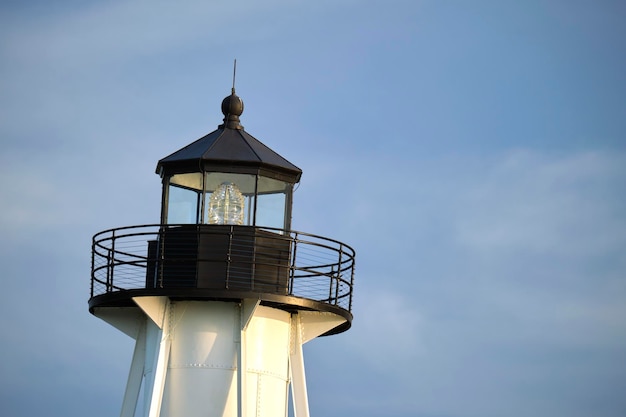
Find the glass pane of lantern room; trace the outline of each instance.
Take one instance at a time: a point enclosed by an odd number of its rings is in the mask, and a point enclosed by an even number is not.
[[[201,190],[201,174],[196,173],[190,174],[181,174],[173,176],[169,179],[167,209],[166,220],[168,224],[177,224],[181,223],[188,224],[194,224],[198,222],[198,218]]]
[[[252,225],[254,214],[254,199],[256,183],[255,175],[217,172],[206,173],[205,180],[204,209],[202,222],[210,224],[221,224]]]
[[[256,225],[284,229],[289,229],[290,216],[290,198],[288,198],[292,188],[291,184],[281,181],[265,177],[259,177],[257,202]]]

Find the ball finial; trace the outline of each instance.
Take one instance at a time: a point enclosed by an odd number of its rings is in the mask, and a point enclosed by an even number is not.
[[[243,112],[244,108],[244,104],[241,98],[235,94],[235,89],[233,88],[231,94],[223,99],[221,106],[222,113],[224,114],[224,124],[220,125],[220,128],[243,129],[243,127],[240,123],[239,117]]]

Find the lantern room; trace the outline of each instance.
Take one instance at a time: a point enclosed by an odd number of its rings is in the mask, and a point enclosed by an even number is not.
[[[300,179],[303,171],[270,149],[244,130],[239,118],[243,111],[243,102],[235,93],[234,88],[232,94],[224,99],[221,106],[225,121],[214,131],[159,161],[157,165],[157,173],[162,177],[163,187],[161,222],[165,224],[208,224],[257,226],[288,230],[291,226],[292,195],[294,186]]]
[[[165,297],[178,300],[219,300],[236,303],[250,299],[286,311],[314,311],[330,313],[340,321],[328,333],[342,332],[350,328],[355,252],[349,245],[329,238],[293,230],[291,223],[294,186],[300,181],[302,173],[300,169],[245,131],[239,120],[245,107],[234,89],[222,102],[223,123],[213,131],[158,161],[156,171],[162,182],[160,223],[121,227],[102,231],[94,236],[92,248],[92,272],[90,310],[95,313],[109,307],[135,308],[137,297]]]

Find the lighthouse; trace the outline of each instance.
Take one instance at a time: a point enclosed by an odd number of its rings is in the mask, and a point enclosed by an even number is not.
[[[344,332],[351,327],[355,252],[349,245],[333,239],[291,229],[293,193],[303,171],[247,132],[239,121],[245,107],[234,89],[222,102],[223,122],[217,129],[158,161],[156,171],[162,182],[160,223],[112,228],[95,234],[92,243],[91,293],[88,311],[136,340],[120,414],[125,417],[287,417],[291,403],[295,417],[309,417],[308,398],[302,345],[315,338]]]

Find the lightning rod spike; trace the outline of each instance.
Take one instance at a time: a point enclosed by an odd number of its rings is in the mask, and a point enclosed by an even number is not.
[[[235,59],[234,59],[233,76],[233,80],[232,91],[233,95],[235,93],[235,89],[236,71],[236,64],[237,60]]]

